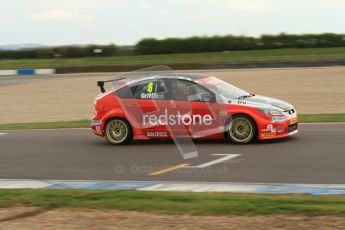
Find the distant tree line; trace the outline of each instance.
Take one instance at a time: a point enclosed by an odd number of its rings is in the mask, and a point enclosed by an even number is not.
[[[111,44],[109,45],[99,45],[77,46],[67,46],[48,48],[25,49],[19,50],[0,50],[0,59],[20,59],[27,58],[31,59],[38,58],[60,58],[58,57],[68,58],[85,57],[100,56],[104,57],[117,55],[118,46]]]
[[[140,41],[133,47],[117,47],[115,44],[107,45],[70,46],[47,48],[27,49],[11,51],[5,50],[0,50],[0,59],[45,58],[65,58],[88,57],[98,56],[101,57],[125,55],[148,54],[162,54],[185,53],[210,52],[233,51],[267,49],[294,48],[310,48],[333,47],[345,47],[345,34],[334,34],[330,33],[318,34],[306,34],[298,35],[285,33],[277,35],[263,35],[259,38],[246,36],[235,36],[231,35],[223,36],[176,38],[169,38],[160,40],[152,38],[147,38]]]
[[[226,36],[200,37],[178,38],[170,38],[159,40],[152,38],[142,39],[136,46],[136,51],[140,54],[158,54],[181,53],[213,52],[226,51],[254,50],[263,49],[297,48],[335,47],[345,47],[345,34],[336,34],[326,33],[324,34],[308,34],[298,35],[290,34],[268,35],[262,35],[261,37],[257,38],[245,36],[234,36],[230,35]]]

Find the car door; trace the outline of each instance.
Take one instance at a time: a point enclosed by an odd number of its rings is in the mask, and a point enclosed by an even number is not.
[[[195,138],[203,137],[218,134],[222,131],[219,126],[219,106],[216,100],[216,95],[211,91],[195,82],[189,80],[183,79],[173,79],[171,83],[172,91],[172,96],[176,105],[175,108],[176,109],[175,113],[181,111],[182,114],[186,114],[190,115],[192,119],[185,127],[187,128],[190,135]]]
[[[147,136],[151,138],[158,137],[167,137],[167,133],[165,125],[159,121],[160,115],[164,114],[165,109],[167,106],[167,101],[170,95],[164,79],[156,78],[152,79],[149,79],[134,83],[128,86],[128,95],[122,98],[122,106],[127,117],[131,124],[136,128],[141,130],[142,134]]]

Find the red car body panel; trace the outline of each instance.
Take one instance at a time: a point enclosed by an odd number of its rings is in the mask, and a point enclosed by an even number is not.
[[[156,100],[125,98],[121,98],[116,95],[116,89],[112,89],[96,97],[95,102],[95,113],[91,120],[91,127],[95,135],[104,136],[104,127],[108,119],[116,117],[124,118],[129,122],[132,128],[134,140],[161,139],[171,139],[171,129],[174,129],[174,135],[188,135],[193,138],[220,139],[224,139],[224,132],[227,121],[237,114],[243,114],[249,116],[255,121],[257,128],[257,135],[260,140],[285,137],[297,133],[297,114],[285,116],[280,115],[276,116],[265,114],[255,106],[248,105],[250,102],[244,100],[225,103],[211,102],[193,102],[170,100]],[[207,126],[187,125],[176,125],[172,126],[166,125],[159,125],[148,127],[143,126],[143,122],[151,117],[142,117],[142,114],[153,114],[158,116],[167,114],[166,121],[171,114],[175,115],[179,113],[183,114],[188,112],[190,116],[197,115],[194,117],[204,119],[207,115],[212,117],[212,124]],[[136,113],[139,109],[143,112]],[[199,123],[198,118],[194,122]]]

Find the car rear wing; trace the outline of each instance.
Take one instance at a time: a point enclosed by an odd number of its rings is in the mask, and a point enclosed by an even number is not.
[[[101,88],[100,89],[102,93],[106,92],[105,88],[104,87],[105,83],[112,82],[114,82],[126,79],[128,78],[116,78],[118,79],[106,80],[97,81],[97,86]]]

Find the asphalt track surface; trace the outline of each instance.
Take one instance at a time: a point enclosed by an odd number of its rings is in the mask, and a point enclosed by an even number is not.
[[[345,184],[345,123],[325,123],[321,124],[300,124],[300,129],[297,135],[278,140],[260,142],[248,145],[237,145],[221,141],[196,141],[195,145],[198,150],[199,157],[184,161],[172,141],[138,141],[126,146],[111,146],[102,138],[93,135],[89,129],[32,130],[0,131],[0,133],[8,133],[0,135],[0,179],[35,179],[39,180],[50,179],[75,180],[125,180],[148,181],[193,181],[216,182],[246,182],[269,183],[304,183]],[[177,166],[175,165],[188,164],[195,166],[222,158],[212,154],[241,154],[227,161],[221,162],[205,168],[182,168],[163,173],[164,169]],[[162,170],[163,172],[153,176],[148,174]]]

